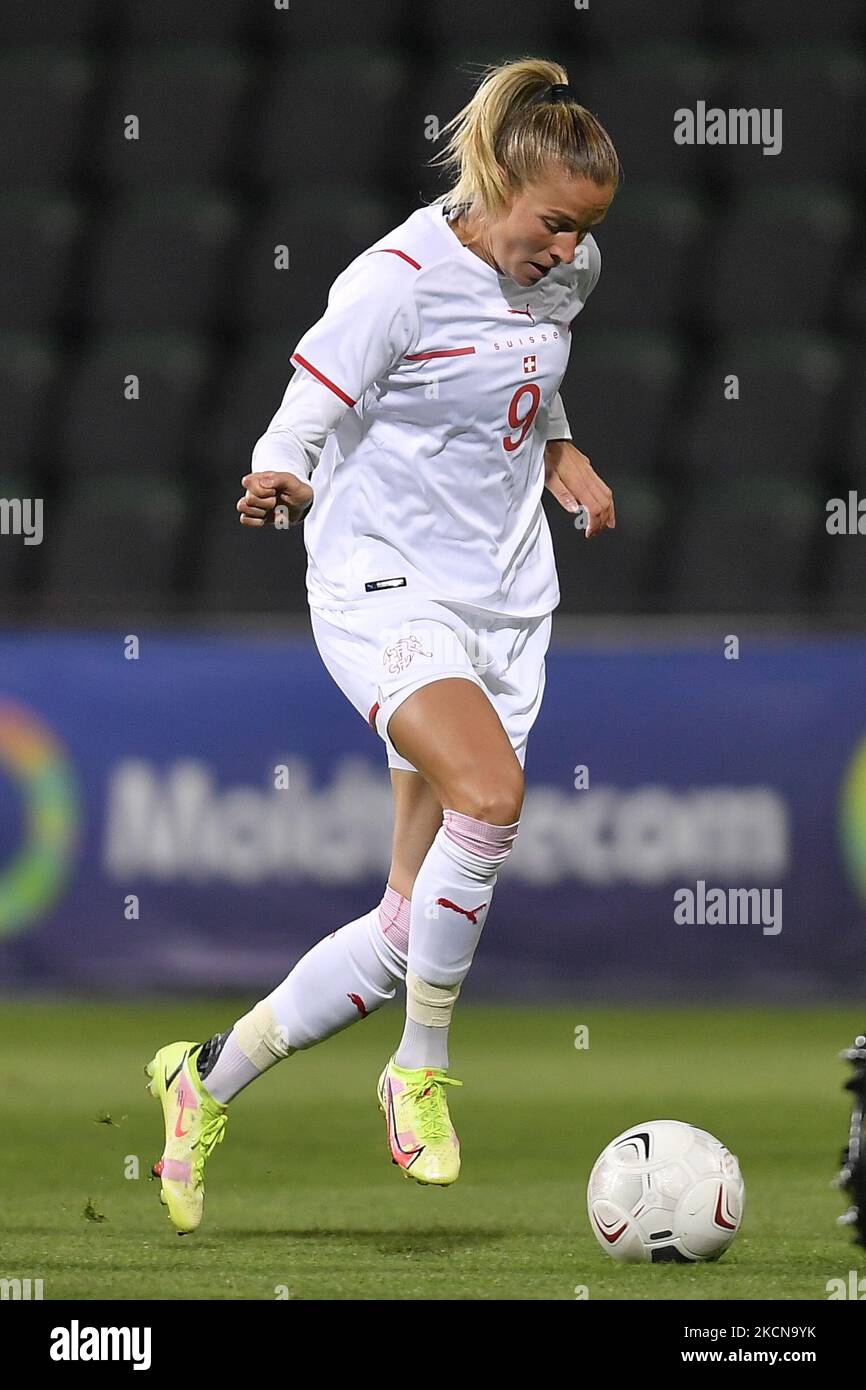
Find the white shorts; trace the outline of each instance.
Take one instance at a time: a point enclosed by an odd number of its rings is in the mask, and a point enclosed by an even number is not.
[[[435,680],[453,676],[469,678],[483,690],[495,708],[522,767],[528,736],[540,709],[545,683],[545,658],[552,627],[551,614],[525,618],[508,617],[448,601],[409,598],[354,610],[310,610],[314,639],[326,668],[348,699],[386,744],[388,767],[418,771],[396,751],[387,734],[388,721],[410,693]]]

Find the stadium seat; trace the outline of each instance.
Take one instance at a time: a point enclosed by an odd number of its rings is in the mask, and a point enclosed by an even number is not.
[[[173,329],[193,331],[220,323],[225,310],[225,281],[230,268],[228,254],[241,223],[240,207],[221,192],[170,192],[156,199],[150,193],[130,193],[110,202],[92,237],[91,276],[80,308],[85,322],[99,329]]]
[[[308,325],[304,322],[293,330],[288,328],[270,334],[255,334],[246,336],[207,391],[213,405],[203,426],[202,445],[204,456],[215,473],[233,487],[249,469],[252,448],[269,423],[279,406],[294,369],[289,360],[291,353]]]
[[[851,352],[840,411],[843,421],[841,433],[841,473],[843,477],[851,480],[851,486],[862,482],[864,475],[864,461],[866,457],[866,342],[862,342],[857,349]]]
[[[114,473],[134,479],[138,474],[180,473],[189,469],[187,449],[194,441],[194,427],[203,404],[202,391],[208,364],[208,342],[182,335],[131,334],[102,336],[93,340],[72,368],[58,432],[58,441],[65,468],[72,474]],[[125,382],[133,374],[139,378],[140,399],[125,399]]]
[[[588,3],[586,10],[569,12],[567,7],[563,7],[568,20],[567,28],[560,30],[563,39],[570,37],[576,49],[583,49],[586,43],[596,43],[614,50],[624,43],[645,40],[650,34],[655,39],[701,38],[712,21],[716,9],[711,0],[666,0],[662,6],[654,0],[607,0],[603,5]]]
[[[712,330],[775,327],[820,327],[831,313],[856,220],[854,200],[827,186],[798,184],[786,188],[756,187],[738,191],[724,215],[708,260],[705,279],[694,287],[694,318],[704,319]]]
[[[659,334],[614,330],[597,332],[587,324],[585,332],[581,314],[574,326],[571,356],[561,392],[575,445],[590,457],[595,468],[613,488],[619,474],[650,478],[663,452],[669,416],[680,396],[678,388],[684,365],[684,352],[676,340]]]
[[[301,614],[307,611],[306,585],[306,555],[302,526],[279,531],[272,527],[248,528],[241,525],[235,506],[243,492],[239,483],[242,468],[228,478],[229,486],[220,488],[202,524],[201,537],[197,542],[199,564],[194,599],[198,607],[207,610],[241,614],[280,615]]]
[[[433,0],[421,8],[419,17],[425,24],[425,34],[431,46],[440,46],[443,41],[458,46],[465,44],[482,45],[489,55],[487,61],[491,63],[518,58],[528,52],[556,58],[556,36],[563,8],[559,0],[533,0],[532,5],[513,5],[505,13],[499,0]],[[580,17],[576,15],[572,19],[575,27],[579,27]]]
[[[826,533],[821,551],[821,571],[823,578],[819,599],[823,611],[833,615],[863,618],[866,607],[866,517],[861,518],[857,504],[866,498],[866,471],[863,466],[866,455],[866,343],[861,343],[859,350],[853,353],[845,385],[844,396],[840,411],[839,466],[834,472],[833,484],[827,490],[825,504],[831,497],[840,498],[850,507],[850,492],[856,493],[854,512],[858,533],[834,534]],[[859,529],[862,519],[863,533]]]
[[[308,192],[275,199],[255,215],[239,244],[232,291],[227,300],[227,312],[233,314],[235,322],[254,331],[303,325],[302,332],[324,313],[331,283],[355,257],[414,210],[397,199],[382,198],[337,187],[312,187]],[[288,270],[274,267],[276,246],[288,248]]]
[[[759,44],[773,44],[793,39],[812,38],[820,42],[833,38],[844,40],[856,36],[863,29],[863,8],[861,0],[823,0],[819,6],[812,0],[728,0],[724,6],[713,6],[712,14],[715,24],[726,32],[749,42]]]
[[[43,497],[43,533],[46,523],[44,504],[44,491],[37,476],[33,472],[4,465],[0,471],[0,618],[21,618],[27,616],[21,593],[27,574],[31,574],[37,569],[40,557],[39,552],[44,549],[44,537],[41,545],[25,544],[24,535],[8,530],[5,534],[2,528],[4,515],[8,518],[5,524],[10,528],[17,523],[13,511],[2,506],[2,501],[15,502]],[[36,518],[31,510],[31,525]],[[22,512],[21,521],[26,521]]]
[[[816,486],[780,477],[754,476],[695,481],[693,488],[675,502],[669,541],[672,552],[670,598],[673,611],[772,614],[802,612],[808,602],[807,589],[812,553],[823,531],[824,510],[822,494]]]
[[[615,326],[669,329],[683,318],[697,278],[705,217],[701,202],[689,193],[672,185],[642,185],[626,181],[617,193],[603,224],[593,234],[601,252],[602,275],[584,313],[586,323],[605,328]]]
[[[100,115],[90,169],[109,184],[139,190],[177,186],[210,186],[214,181],[227,177],[237,160],[239,133],[243,128],[244,101],[252,73],[251,61],[237,50],[166,44],[124,49],[113,57],[109,71],[109,89]],[[125,138],[125,121],[131,112],[140,118],[139,138]]]
[[[5,189],[24,188],[61,189],[68,185],[77,169],[85,135],[88,103],[95,80],[95,58],[82,47],[41,47],[0,50],[0,128],[5,133],[0,148],[0,186]]]
[[[316,182],[339,181],[344,187],[368,190],[389,186],[393,181],[396,155],[402,150],[404,125],[402,105],[412,74],[401,58],[378,46],[342,46],[306,53],[294,53],[279,60],[270,71],[266,89],[258,109],[252,139],[243,163],[246,176],[271,189],[290,188],[297,193]],[[320,228],[324,239],[333,232],[330,224]]]
[[[112,17],[122,35],[144,41],[188,41],[194,43],[236,40],[249,25],[251,7],[248,0],[171,0],[148,0],[144,5],[138,0],[112,0]]]
[[[184,486],[174,479],[116,466],[100,475],[76,480],[68,489],[45,547],[45,580],[39,603],[46,612],[81,621],[111,613],[132,616],[138,613],[166,614],[175,608],[175,581],[183,555],[189,500]]]
[[[825,576],[818,598],[820,610],[829,616],[853,619],[861,629],[866,608],[866,534],[825,536],[821,544],[822,566]],[[859,494],[860,499],[866,497],[866,489],[861,484]]]
[[[717,103],[722,109],[782,109],[780,153],[765,155],[760,145],[722,145],[707,148],[707,165],[713,175],[739,182],[757,182],[765,186],[797,180],[843,181],[849,177],[863,144],[863,100],[866,87],[866,57],[849,46],[805,41],[795,44],[774,43],[771,47],[743,53],[727,68],[727,78]]]
[[[0,419],[3,423],[3,472],[23,470],[36,463],[39,446],[48,443],[45,432],[51,403],[51,396],[60,368],[60,353],[57,343],[47,338],[15,333],[2,333],[0,337]]]
[[[575,530],[573,517],[545,490],[544,503],[552,534],[560,583],[562,614],[573,613],[590,617],[608,613],[624,614],[652,612],[658,601],[657,582],[658,559],[663,540],[676,522],[664,500],[664,491],[652,480],[628,472],[603,474],[614,493],[617,527],[587,541],[584,534]]]
[[[115,0],[75,0],[74,5],[68,0],[41,0],[38,5],[21,4],[19,0],[3,0],[0,4],[0,31],[5,44],[41,43],[96,38],[113,10]]]
[[[692,108],[699,97],[712,106],[721,92],[729,59],[721,57],[718,51],[703,44],[671,41],[619,46],[608,56],[579,55],[569,66],[572,87],[577,90],[582,104],[597,115],[614,140],[627,180],[674,182],[691,186],[708,163],[708,148],[697,144],[677,144],[674,139],[674,112],[681,107]]]
[[[0,592],[29,604],[47,570],[43,613],[63,597],[62,565],[70,564],[72,616],[95,585],[108,612],[114,559],[74,552],[89,530],[80,520],[103,478],[163,483],[184,478],[181,531],[155,552],[154,592],[240,613],[306,612],[303,533],[246,532],[236,520],[240,478],[292,375],[290,353],[325,310],[330,284],[359,253],[446,187],[446,173],[427,164],[444,143],[434,135],[468,100],[486,66],[533,52],[563,62],[579,97],[611,130],[626,178],[597,237],[602,256],[602,280],[576,324],[562,392],[575,441],[616,493],[618,532],[586,545],[548,494],[545,499],[563,568],[563,611],[664,612],[668,585],[677,608],[810,610],[853,623],[862,611],[863,573],[857,537],[830,538],[814,517],[832,491],[860,486],[866,426],[866,226],[857,199],[866,178],[866,15],[861,0],[670,0],[660,8],[646,0],[540,1],[510,9],[497,0],[435,0],[420,9],[401,0],[290,0],[279,10],[273,0],[42,0],[34,6],[1,2],[0,113],[7,135],[0,161],[0,257],[7,268],[0,291],[0,418],[4,419],[4,475],[59,501],[46,515],[45,544],[0,555]],[[782,154],[735,146],[676,145],[673,112],[697,104],[784,109]],[[763,547],[718,526],[718,515],[739,511],[768,529]],[[218,479],[195,529],[186,508],[202,478]],[[121,609],[141,585],[118,574]],[[128,114],[141,117],[141,139],[122,138]],[[725,377],[737,373],[741,399],[725,400]],[[123,399],[130,373],[140,378],[141,400]],[[274,249],[286,246],[290,268],[276,269]],[[681,549],[680,513],[690,524]]]
[[[680,427],[672,431],[671,454],[674,464],[686,476],[701,478],[711,474],[721,479],[756,473],[773,474],[793,480],[817,474],[824,456],[826,436],[841,381],[842,359],[838,344],[824,336],[793,331],[731,336],[719,342],[698,373]],[[739,399],[725,399],[725,380],[729,374],[739,378]]]
[[[423,12],[417,6],[407,5],[405,0],[376,0],[375,9],[354,0],[303,0],[283,0],[283,8],[277,8],[277,0],[252,6],[245,0],[250,11],[251,35],[263,52],[270,53],[281,46],[290,51],[321,49],[329,41],[358,45],[369,43],[372,33],[378,42],[388,46],[404,40],[410,44],[417,39]],[[331,82],[322,92],[329,94],[339,93],[339,89]]]
[[[0,278],[0,323],[4,330],[15,329],[30,331],[49,329],[63,312],[82,240],[85,218],[83,205],[65,196],[31,191],[10,193],[0,196],[0,263],[8,270]]]
[[[859,335],[866,337],[866,240],[862,232],[863,223],[861,219],[860,228],[860,235],[857,239],[855,254],[845,275],[838,306],[839,317],[845,325]]]

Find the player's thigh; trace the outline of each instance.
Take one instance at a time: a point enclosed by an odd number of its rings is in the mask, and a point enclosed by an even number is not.
[[[437,795],[420,773],[391,768],[391,781],[394,799],[394,829],[391,866],[388,878],[390,886],[407,898],[411,897],[416,876],[442,823],[443,807]]]
[[[391,716],[386,730],[396,750],[422,774],[439,799],[442,806],[493,824],[512,824],[519,819],[524,793],[523,771],[500,718],[490,699],[475,681],[459,677],[448,677],[429,682],[407,696]]]

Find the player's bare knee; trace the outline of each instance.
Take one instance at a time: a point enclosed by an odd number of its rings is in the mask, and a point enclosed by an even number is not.
[[[455,790],[454,799],[449,803],[450,808],[489,824],[502,825],[511,825],[519,821],[524,797],[524,777],[519,768],[517,773],[501,778],[481,780],[477,778]]]

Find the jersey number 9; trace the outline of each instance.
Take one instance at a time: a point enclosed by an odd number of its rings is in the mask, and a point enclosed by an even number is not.
[[[516,391],[509,404],[508,411],[508,423],[512,430],[518,431],[517,435],[506,435],[503,440],[505,451],[512,452],[520,447],[533,424],[541,399],[541,391],[537,383],[523,383]],[[521,398],[528,395],[529,401],[524,413],[520,413]]]

